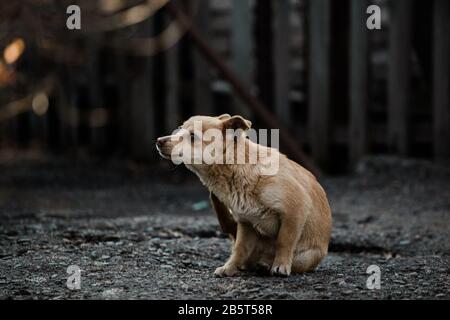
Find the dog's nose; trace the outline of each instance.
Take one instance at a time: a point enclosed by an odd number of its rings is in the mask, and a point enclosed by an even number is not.
[[[157,138],[156,143],[157,146],[160,147],[164,144],[164,142],[162,138]]]

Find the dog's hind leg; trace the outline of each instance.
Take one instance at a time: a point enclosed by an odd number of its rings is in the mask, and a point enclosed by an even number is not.
[[[237,223],[234,219],[229,209],[212,193],[210,193],[210,199],[215,212],[218,218],[219,223],[223,232],[229,234],[234,241],[236,239],[237,227]]]
[[[303,251],[295,254],[292,264],[292,273],[300,273],[313,271],[318,265],[327,253],[320,249],[308,249],[310,250]]]

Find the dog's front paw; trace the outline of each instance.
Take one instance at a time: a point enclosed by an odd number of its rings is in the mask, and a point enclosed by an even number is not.
[[[286,264],[274,264],[271,269],[271,273],[272,275],[283,276],[289,276],[291,272],[291,266]]]
[[[238,272],[238,268],[228,265],[224,265],[224,266],[217,268],[214,273],[215,275],[220,277],[229,276],[235,276]]]

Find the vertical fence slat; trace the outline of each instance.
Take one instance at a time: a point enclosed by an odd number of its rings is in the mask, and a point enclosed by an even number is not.
[[[194,50],[194,54],[193,57],[195,70],[194,71],[194,113],[202,115],[214,115],[211,85],[211,71],[209,65],[198,50]],[[192,8],[197,10],[195,17],[195,23],[199,30],[201,30],[202,34],[208,41],[211,39],[210,24],[210,1],[200,1],[197,8]]]
[[[132,155],[137,158],[148,159],[155,157],[154,150],[155,137],[154,114],[154,100],[153,67],[151,58],[148,57],[144,58],[135,58],[139,64],[139,74],[133,79],[131,84],[130,119],[130,143]],[[148,20],[142,26],[147,36],[152,35],[152,21]]]
[[[238,75],[242,81],[249,85],[252,81],[252,70],[250,61],[252,61],[252,32],[251,28],[252,24],[252,16],[249,1],[233,0],[233,8],[231,14],[231,48],[233,65]]]
[[[330,137],[329,133],[330,99],[330,53],[331,13],[331,0],[315,0],[309,2],[310,18],[310,43],[309,62],[310,66],[309,75],[309,138],[313,157],[321,165],[326,165],[329,157],[329,153]]]
[[[166,78],[166,98],[165,119],[165,129],[167,132],[167,134],[176,129],[181,124],[182,118],[180,113],[179,104],[179,77],[178,72],[179,68],[178,61],[178,46],[174,46],[166,52],[166,66],[165,66],[167,75]]]
[[[351,7],[350,47],[350,84],[349,88],[350,104],[349,145],[349,158],[351,167],[354,168],[357,162],[364,154],[368,149],[367,128],[368,91],[368,75],[369,65],[368,54],[369,44],[368,33],[366,25],[366,10],[368,5],[366,0],[351,0]]]
[[[408,126],[410,104],[411,102],[409,98],[411,94],[410,77],[411,35],[412,36],[412,0],[396,0],[391,2],[391,26],[389,43],[390,47],[390,53],[388,81],[388,144],[391,151],[396,152],[403,156],[407,155],[408,151]]]
[[[290,31],[290,1],[275,1],[274,30],[275,44],[274,48],[275,62],[275,102],[276,114],[284,124],[290,126],[292,118],[290,114],[290,73]]]
[[[166,81],[165,118],[165,130],[167,134],[171,133],[174,130],[181,125],[182,117],[179,102],[180,87],[179,66],[179,48],[178,44],[176,44],[165,53],[166,57],[165,62]],[[173,19],[167,14],[165,18],[169,24]]]
[[[434,43],[433,54],[433,108],[434,156],[438,160],[448,159],[450,155],[450,98],[449,94],[450,90],[450,81],[449,77],[450,71],[450,25],[449,21],[450,7],[448,0],[434,0],[434,14],[433,39]]]
[[[63,88],[65,77],[64,78],[65,68],[63,65],[58,66],[58,71],[61,76],[60,82],[54,90],[55,92],[55,106],[57,115],[58,137],[58,148],[62,149],[70,145],[70,141],[66,141],[67,135],[66,136],[67,126],[66,117],[67,111],[67,103],[65,97],[64,86]]]
[[[68,65],[66,72],[67,74],[67,95],[66,93],[67,101],[67,110],[63,110],[65,114],[64,119],[67,123],[64,140],[72,147],[76,147],[79,142],[78,128],[79,122],[79,109],[77,103],[77,75],[76,77],[77,69]]]
[[[271,1],[259,0],[256,1],[254,11],[255,15],[254,24],[255,46],[255,51],[254,49],[256,68],[255,66],[256,83],[258,90],[258,96],[272,112],[274,105],[274,67],[273,44],[273,4]]]
[[[253,71],[252,63],[253,59],[252,52],[252,45],[253,41],[252,36],[252,31],[251,27],[253,23],[250,1],[232,0],[231,21],[231,41],[232,63],[234,69],[242,82],[249,88],[253,85]],[[249,116],[247,109],[238,99],[235,99],[234,104],[237,110],[245,116]]]
[[[97,35],[91,38],[87,41],[88,59],[88,77],[87,81],[89,90],[89,102],[90,106],[89,115],[95,108],[104,108],[104,99],[101,86],[102,83],[100,66],[101,62],[100,57],[100,48],[101,38]],[[92,125],[88,118],[88,124],[91,135],[91,142],[94,149],[98,150],[105,146],[106,137],[103,128],[98,128]]]
[[[121,52],[116,54],[115,59],[116,73],[115,78],[117,79],[116,86],[118,91],[118,95],[117,124],[118,128],[117,137],[120,145],[124,150],[129,151],[129,135],[130,119],[129,92],[130,85],[129,84],[129,75],[127,71],[128,66],[127,63],[127,56]]]

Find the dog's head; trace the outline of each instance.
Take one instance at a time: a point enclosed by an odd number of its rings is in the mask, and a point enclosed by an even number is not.
[[[183,163],[189,168],[197,169],[207,165],[224,163],[226,156],[226,150],[230,143],[237,143],[244,138],[244,131],[251,128],[251,122],[240,116],[231,116],[226,114],[217,117],[201,116],[196,116],[192,117],[186,121],[176,130],[171,135],[158,138],[156,143],[156,147],[159,153],[163,158],[171,160],[177,164]]]

